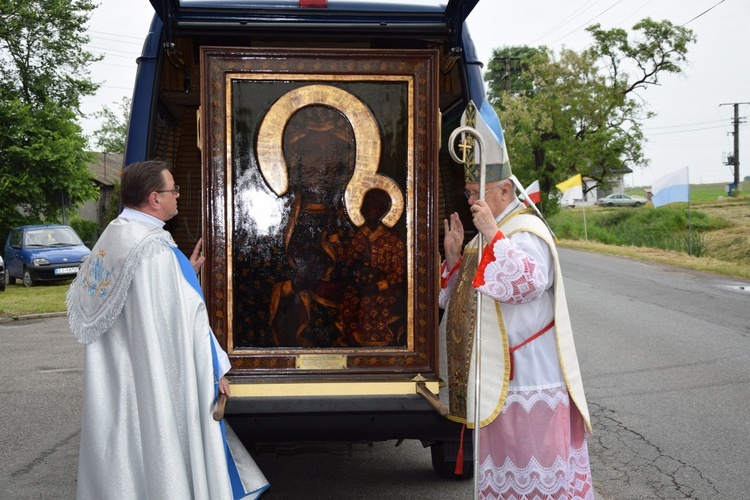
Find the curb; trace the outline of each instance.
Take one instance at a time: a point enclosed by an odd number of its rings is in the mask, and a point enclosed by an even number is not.
[[[67,311],[59,311],[61,312],[40,313],[24,315],[8,317],[0,318],[0,324],[4,323],[8,323],[14,321],[18,321],[38,319],[44,319],[54,317],[59,317],[67,315]]]

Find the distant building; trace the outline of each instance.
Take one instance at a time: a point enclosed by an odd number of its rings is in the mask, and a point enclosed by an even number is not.
[[[83,219],[97,223],[100,227],[104,228],[104,216],[108,205],[113,195],[115,183],[119,183],[120,175],[123,165],[123,155],[116,153],[105,153],[94,153],[97,155],[95,161],[89,165],[89,169],[99,190],[99,199],[89,201],[78,209],[78,215]]]
[[[602,189],[599,185],[588,194],[592,194],[592,202],[611,194],[625,194],[625,190],[626,188],[624,180],[624,176],[633,172],[629,167],[624,166],[619,170],[610,172],[608,185],[608,189]]]

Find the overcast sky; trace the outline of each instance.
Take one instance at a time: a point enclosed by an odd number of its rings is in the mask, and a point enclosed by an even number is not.
[[[579,51],[593,42],[584,27],[599,22],[605,30],[616,27],[628,30],[638,21],[646,17],[659,21],[665,19],[693,30],[699,41],[689,48],[688,62],[683,75],[661,77],[661,85],[639,92],[640,97],[657,116],[644,124],[647,157],[652,161],[649,167],[637,168],[625,178],[628,186],[646,186],[666,173],[685,166],[689,167],[691,183],[727,183],[733,180],[733,170],[722,162],[733,149],[733,103],[750,103],[750,0],[526,0],[522,2],[506,0],[481,0],[468,19],[469,29],[481,60],[486,64],[494,48],[524,44],[532,46],[545,45],[557,50],[563,46]],[[93,15],[90,25],[91,42],[86,48],[97,54],[105,54],[104,60],[92,66],[92,78],[104,84],[96,95],[84,100],[83,111],[90,114],[105,105],[115,110],[123,97],[131,97],[135,75],[135,59],[139,54],[153,14],[149,0],[101,0],[100,6]],[[740,179],[750,174],[750,135],[746,118],[750,113],[750,104],[741,104],[739,108],[740,124]],[[81,123],[88,136],[101,125],[92,118]]]

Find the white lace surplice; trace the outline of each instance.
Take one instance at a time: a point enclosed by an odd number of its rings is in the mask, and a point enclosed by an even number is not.
[[[526,391],[509,390],[505,405],[500,416],[489,425],[480,430],[479,475],[479,497],[485,499],[593,499],[593,489],[583,421],[575,406],[571,405],[565,386],[557,386]]]

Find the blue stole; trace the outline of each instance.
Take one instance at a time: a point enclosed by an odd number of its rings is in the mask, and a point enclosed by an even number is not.
[[[229,474],[234,499],[241,499],[248,495],[241,481],[237,467],[227,443],[225,424],[223,419],[219,422],[223,439]],[[188,282],[198,293],[203,301],[206,302],[204,296],[195,272],[185,254],[175,247],[170,247],[173,251],[180,265],[182,273]],[[214,399],[218,398],[219,393],[218,358],[213,340],[209,338],[211,347],[213,371],[214,375]]]

